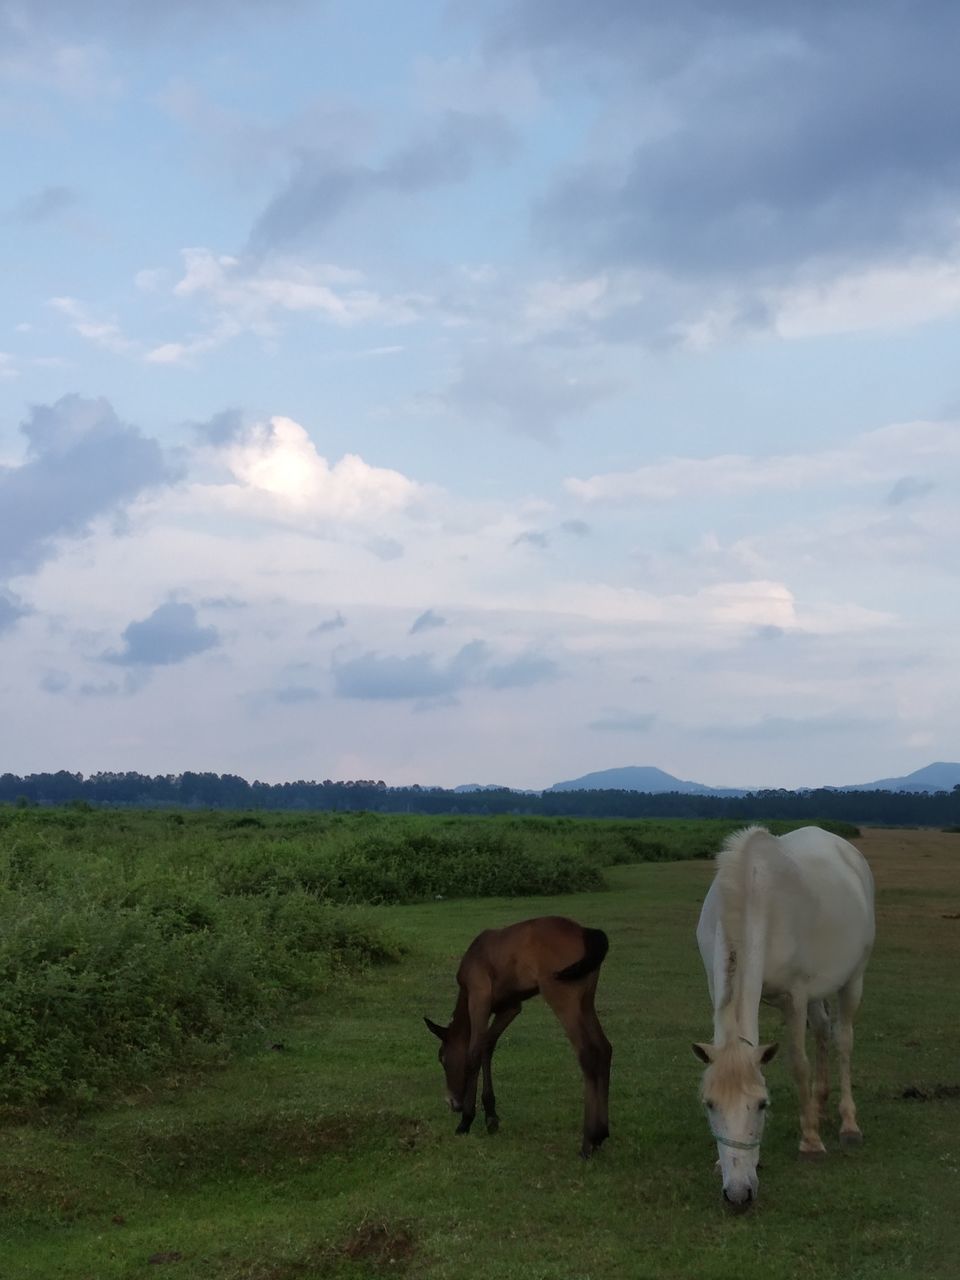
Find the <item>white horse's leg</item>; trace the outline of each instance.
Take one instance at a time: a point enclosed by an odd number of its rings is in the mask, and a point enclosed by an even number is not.
[[[799,993],[791,997],[785,1008],[785,1015],[788,1026],[792,1067],[795,1079],[800,1107],[801,1137],[799,1147],[801,1155],[813,1157],[825,1153],[825,1148],[820,1136],[817,1098],[811,1089],[810,1072],[806,1049],[807,999]]]
[[[808,1020],[815,1037],[816,1053],[816,1097],[820,1122],[824,1120],[829,1094],[829,1057],[830,1015],[825,1001],[811,1001],[808,1007]]]
[[[842,1147],[859,1146],[864,1139],[857,1123],[856,1111],[851,1088],[851,1060],[853,1045],[853,1019],[861,1001],[863,985],[863,972],[859,971],[840,991],[838,997],[838,1014],[836,1037],[840,1063],[840,1103],[839,1107],[841,1119],[840,1141]]]

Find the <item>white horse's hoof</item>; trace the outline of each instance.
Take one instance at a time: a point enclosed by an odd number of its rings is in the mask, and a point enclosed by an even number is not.
[[[827,1155],[826,1148],[821,1145],[821,1148],[800,1149],[798,1154],[802,1161],[816,1162],[824,1159]]]
[[[846,1151],[860,1148],[863,1144],[863,1134],[858,1130],[851,1130],[840,1132],[840,1143],[841,1149]]]

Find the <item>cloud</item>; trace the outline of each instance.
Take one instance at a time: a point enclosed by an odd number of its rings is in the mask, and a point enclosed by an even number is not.
[[[505,121],[497,113],[479,114],[451,109],[444,111],[430,129],[373,165],[343,160],[326,152],[302,151],[292,177],[258,217],[250,234],[250,245],[257,254],[295,244],[320,231],[333,220],[356,205],[381,195],[406,195],[466,181],[480,164],[505,161],[514,149],[513,135]]]
[[[334,616],[325,619],[315,626],[308,632],[308,636],[312,637],[328,633],[345,628],[347,624],[346,620],[342,614],[338,611]]]
[[[814,452],[768,456],[726,455],[698,458],[671,458],[626,472],[602,474],[585,479],[567,479],[566,489],[584,502],[665,502],[706,496],[732,496],[765,491],[802,491],[811,487],[850,487],[886,483],[901,477],[906,464],[937,458],[954,465],[960,457],[960,426],[954,423],[918,422],[882,428],[856,436],[845,446]],[[910,485],[904,496],[915,496]]]
[[[721,738],[757,740],[784,740],[825,735],[867,733],[890,729],[888,721],[873,717],[831,712],[807,717],[796,717],[767,715],[754,722],[744,723],[717,724],[698,727],[697,732],[713,737]]]
[[[108,401],[67,395],[51,406],[35,406],[21,428],[28,441],[26,460],[17,466],[0,466],[0,576],[28,572],[55,553],[58,538],[84,536],[95,517],[118,510],[148,490],[170,484],[175,477],[156,441],[142,435],[136,428],[120,421]]]
[[[604,715],[589,723],[588,728],[595,731],[624,732],[628,733],[649,731],[657,720],[656,713],[633,713],[614,711]]]
[[[49,221],[77,202],[77,194],[71,187],[50,185],[23,197],[3,216],[2,221],[30,226]]]
[[[30,609],[14,595],[0,589],[0,633],[10,629],[23,617],[30,613]]]
[[[612,386],[597,380],[582,380],[568,369],[549,363],[531,349],[489,343],[467,350],[457,376],[444,395],[447,404],[472,421],[483,423],[491,422],[513,432],[546,441],[553,438],[560,423],[567,419],[580,417],[614,392]]]
[[[335,663],[333,668],[334,688],[339,697],[386,700],[411,699],[431,699],[454,694],[477,675],[487,655],[486,645],[475,640],[464,647],[447,662],[442,662],[427,653],[401,657],[367,652],[354,659]]]
[[[404,546],[395,538],[383,536],[379,536],[371,539],[365,544],[368,551],[382,561],[388,562],[402,558],[404,554]]]
[[[149,364],[182,365],[249,332],[265,340],[276,336],[279,319],[293,315],[311,315],[344,329],[369,324],[396,326],[414,321],[424,300],[413,296],[385,296],[365,286],[361,273],[327,264],[311,264],[273,257],[268,264],[215,253],[206,247],[183,249],[184,273],[173,289],[174,300],[199,304],[204,312],[202,329],[183,338],[148,347],[144,357]],[[76,308],[70,299],[55,300],[62,310],[67,302]]]
[[[194,432],[201,443],[219,447],[236,442],[244,435],[246,428],[242,411],[236,408],[229,408],[221,411],[205,421],[192,424]]]
[[[520,533],[513,540],[510,545],[513,547],[527,545],[535,547],[542,550],[549,546],[549,536],[546,532],[538,530],[529,530]]]
[[[435,613],[432,609],[428,609],[417,617],[409,629],[409,634],[414,635],[430,629],[441,628],[446,625],[446,619]]]
[[[144,620],[131,622],[123,631],[123,649],[119,652],[104,654],[104,660],[122,665],[148,667],[179,664],[191,657],[220,645],[220,637],[216,627],[199,627],[195,608],[190,604],[168,602],[158,607]]]
[[[49,299],[49,306],[67,318],[75,332],[92,343],[115,354],[130,355],[140,353],[140,344],[124,334],[118,322],[114,320],[100,319],[92,315],[88,309],[76,299],[68,296],[60,296]]]
[[[591,534],[592,530],[591,526],[585,521],[581,519],[570,519],[562,522],[560,527],[563,532],[576,537],[581,538],[587,537]]]
[[[909,501],[925,496],[936,488],[935,482],[908,475],[898,479],[886,496],[885,501],[888,505],[897,506]]]
[[[596,61],[604,63],[606,93],[617,76],[632,123],[623,158],[584,166],[559,184],[545,206],[542,225],[599,260],[648,264],[678,273],[780,269],[841,254],[850,259],[895,254],[923,237],[932,245],[950,235],[960,188],[960,108],[951,53],[960,35],[960,15],[951,5],[934,5],[922,23],[896,0],[858,1],[829,11],[794,0],[774,8],[749,0],[735,0],[718,8],[700,0],[682,0],[667,12],[649,0],[602,0],[586,9],[570,0],[533,0],[500,8],[492,37],[499,47],[553,57],[555,81]]]
[[[558,668],[552,660],[536,653],[524,653],[506,661],[497,661],[489,646],[480,640],[473,640],[446,661],[425,653],[406,656],[384,655],[369,651],[354,659],[335,662],[333,668],[334,688],[339,697],[379,700],[399,700],[414,699],[433,703],[439,699],[450,699],[467,687],[483,687],[499,690],[524,688],[557,678]]]
[[[292,419],[276,415],[268,423],[255,426],[240,440],[230,442],[224,452],[224,459],[237,480],[250,489],[270,498],[282,507],[302,510],[313,518],[366,522],[408,508],[422,497],[422,488],[399,472],[370,466],[355,454],[347,454],[334,464],[318,453],[307,431]]]
[[[274,691],[271,696],[275,702],[286,705],[294,705],[315,702],[322,699],[323,695],[321,691],[309,686],[285,686]]]
[[[53,694],[65,693],[70,687],[70,678],[66,673],[56,670],[51,670],[44,673],[40,682],[40,686],[43,691]]]
[[[559,667],[552,659],[536,653],[524,653],[505,663],[492,665],[484,675],[483,682],[490,687],[497,690],[523,688],[554,680],[559,677]]]

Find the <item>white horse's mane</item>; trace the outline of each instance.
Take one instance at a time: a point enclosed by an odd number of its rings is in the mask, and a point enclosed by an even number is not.
[[[737,986],[736,978],[740,959],[746,944],[745,930],[746,908],[749,899],[750,873],[763,846],[776,839],[764,826],[752,825],[729,835],[718,854],[716,877],[720,900],[720,917],[727,948],[724,1006],[734,1000]]]

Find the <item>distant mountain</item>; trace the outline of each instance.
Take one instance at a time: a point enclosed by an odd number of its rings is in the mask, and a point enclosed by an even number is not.
[[[716,788],[695,782],[680,779],[658,768],[649,766],[632,766],[592,772],[572,780],[559,782],[545,790],[549,792],[587,790],[620,790],[653,793],[679,792],[686,794],[738,796],[744,794],[745,789]]]
[[[505,784],[481,784],[471,783],[456,786],[452,790],[456,793],[462,794],[487,791],[510,790],[514,788],[508,788]]]
[[[829,788],[834,790],[857,791],[869,791],[876,790],[918,792],[952,791],[955,786],[960,785],[960,763],[952,762],[936,762],[901,777],[886,778],[871,782]]]

